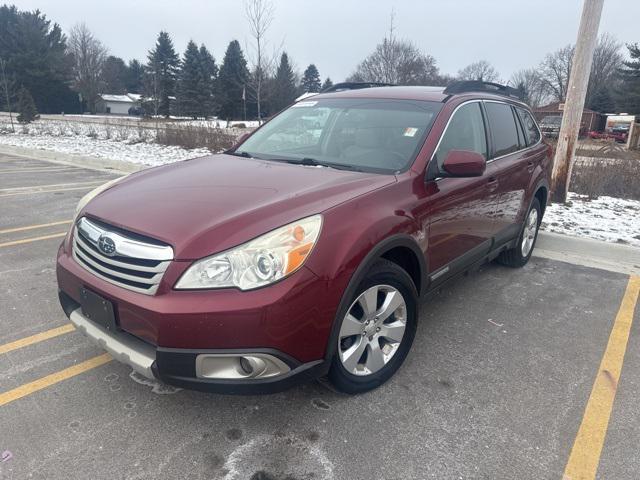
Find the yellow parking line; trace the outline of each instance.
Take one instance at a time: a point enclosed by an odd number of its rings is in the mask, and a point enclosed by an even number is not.
[[[37,237],[28,238],[24,239],[0,243],[0,248],[23,244],[43,240],[62,237],[66,235],[66,232],[62,232],[60,233],[56,233],[54,234]]]
[[[0,406],[2,406],[65,380],[85,372],[103,365],[111,361],[112,357],[107,353],[105,353],[73,366],[46,376],[29,383],[25,384],[3,393],[0,393]]]
[[[44,190],[38,190],[19,192],[14,193],[0,194],[0,197],[4,197],[22,195],[26,195],[46,193],[60,192],[64,191],[83,190],[92,189],[100,184],[95,184],[82,187],[77,187],[60,189]]]
[[[41,228],[60,225],[71,223],[71,220],[63,220],[65,221],[60,221],[42,224],[33,225],[21,227],[17,227],[3,230],[0,230],[0,234],[3,234],[23,231]]]
[[[71,324],[68,324],[52,329],[27,337],[2,345],[0,345],[0,354],[8,353],[8,352],[29,346],[42,341],[49,339],[74,331],[75,327]]]
[[[640,288],[640,276],[631,276],[628,283],[622,302],[614,323],[607,346],[600,365],[569,459],[565,468],[563,480],[575,480],[594,479],[596,475],[620,376],[627,344]]]

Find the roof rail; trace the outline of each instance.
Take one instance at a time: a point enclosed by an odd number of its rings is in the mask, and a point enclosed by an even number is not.
[[[507,86],[491,82],[477,81],[455,81],[449,84],[443,91],[444,94],[456,94],[468,92],[480,92],[493,93],[499,95],[516,98],[522,100],[522,93],[520,90]]]
[[[343,82],[334,85],[323,90],[319,93],[326,93],[343,91],[347,90],[351,90],[368,88],[390,86],[396,86],[388,83],[370,82]]]

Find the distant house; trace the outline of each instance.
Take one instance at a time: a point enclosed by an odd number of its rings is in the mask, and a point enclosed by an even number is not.
[[[583,111],[581,124],[583,129],[586,131],[598,131],[603,129],[606,120],[606,116],[584,107]],[[532,109],[535,118],[539,123],[544,117],[553,116],[562,116],[564,107],[564,103],[559,102],[555,102],[550,104]]]
[[[97,102],[96,103],[96,113],[120,115],[128,115],[130,107],[140,107],[141,94],[128,93],[123,95],[115,94],[100,94]]]

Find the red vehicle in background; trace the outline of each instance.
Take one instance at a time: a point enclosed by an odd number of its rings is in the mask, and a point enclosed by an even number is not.
[[[105,185],[81,201],[73,225],[57,253],[57,275],[61,305],[75,326],[118,359],[144,375],[183,387],[227,393],[273,392],[326,374],[336,388],[352,394],[378,387],[398,370],[413,344],[421,299],[453,278],[493,259],[512,267],[523,267],[531,256],[547,201],[550,169],[549,151],[529,110],[507,86],[480,82],[458,82],[446,87],[380,87],[329,91],[293,104],[226,153],[149,169]]]

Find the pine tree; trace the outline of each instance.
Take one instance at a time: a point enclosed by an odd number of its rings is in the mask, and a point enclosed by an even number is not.
[[[176,78],[179,67],[179,58],[175,51],[172,41],[167,32],[161,31],[158,36],[154,49],[149,52],[148,57],[148,62],[146,70],[146,77],[145,96],[150,97],[155,105],[156,114],[170,116],[170,97],[175,96],[175,90]]]
[[[182,61],[177,83],[176,94],[176,101],[178,112],[182,115],[197,118],[202,111],[201,102],[201,86],[200,82],[201,78],[200,57],[199,51],[197,46],[193,41],[189,41]]]
[[[39,117],[33,98],[30,92],[23,85],[18,92],[18,107],[17,105],[18,113],[17,120],[21,123],[26,124],[31,122]]]
[[[125,87],[127,92],[132,93],[136,93],[140,94],[143,92],[144,78],[144,67],[137,59],[133,59],[128,62],[125,78]]]
[[[615,103],[612,96],[609,88],[605,87],[602,87],[594,93],[588,106],[590,109],[600,113],[611,113],[615,112]]]
[[[201,116],[208,117],[214,115],[217,110],[217,105],[215,93],[218,74],[218,69],[213,56],[204,45],[201,45],[199,52],[199,83],[200,85],[199,100],[201,108]]]
[[[317,68],[314,64],[310,64],[304,72],[302,82],[301,81],[302,90],[305,92],[315,93],[320,91],[321,87],[321,82],[319,73]]]
[[[297,95],[296,78],[289,61],[288,55],[284,52],[281,56],[280,62],[273,82],[272,109],[275,112],[283,109],[293,103]]]
[[[239,43],[237,40],[233,40],[228,45],[219,74],[217,91],[220,105],[219,115],[227,119],[239,119],[243,118],[243,95],[247,96],[246,90],[249,73],[246,60]]]
[[[127,66],[121,58],[114,56],[108,56],[104,64],[102,71],[102,79],[104,83],[104,93],[117,94],[124,94],[127,90],[125,84],[127,72]]]
[[[333,86],[333,84],[332,80],[328,77],[327,77],[322,85],[321,90],[322,91],[323,91]]]
[[[623,62],[624,66],[620,71],[621,81],[621,87],[616,95],[616,103],[619,110],[632,114],[636,114],[640,113],[640,44],[628,44],[627,46],[631,60]]]
[[[39,111],[50,113],[58,113],[62,111],[72,113],[81,112],[81,106],[77,94],[70,89],[70,66],[66,52],[66,39],[59,25],[50,21],[39,11],[20,11],[14,6],[0,5],[0,56],[6,63],[8,82],[15,85],[22,85],[30,92]]]

